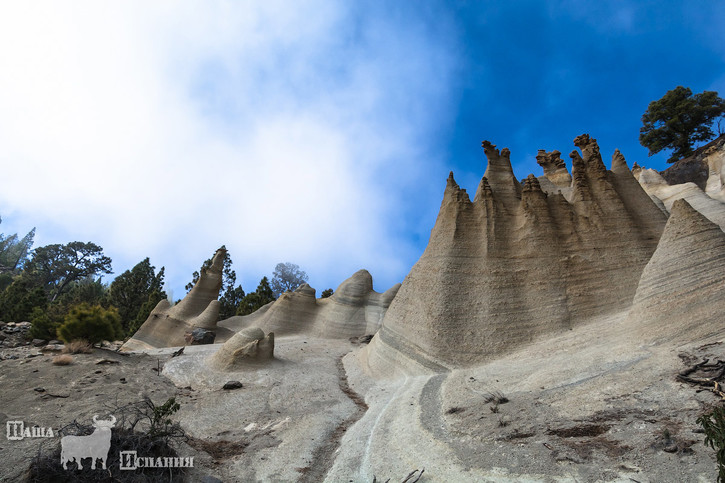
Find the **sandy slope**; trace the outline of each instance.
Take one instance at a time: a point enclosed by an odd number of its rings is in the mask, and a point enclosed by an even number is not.
[[[444,373],[375,380],[367,375],[360,347],[347,341],[296,336],[280,338],[276,345],[276,362],[230,373],[210,370],[206,360],[218,346],[188,346],[182,356],[170,358],[171,349],[161,349],[144,356],[115,357],[120,364],[95,366],[100,355],[79,356],[76,366],[56,367],[43,358],[0,362],[0,377],[4,390],[0,396],[4,417],[19,416],[39,424],[56,424],[91,415],[116,396],[129,401],[146,392],[161,400],[175,394],[183,407],[177,416],[193,439],[188,451],[196,455],[196,475],[211,474],[228,481],[343,481],[402,480],[411,470],[425,468],[424,481],[713,481],[715,476],[714,453],[704,446],[694,419],[718,398],[675,380],[675,375],[698,358],[725,359],[724,334],[680,345],[670,342],[655,345],[654,338],[638,341],[625,313],[594,320],[486,364]],[[4,464],[1,473],[5,481],[15,481],[27,464],[36,442],[13,446],[3,440],[1,454]],[[487,394],[498,390],[510,400],[493,412]],[[32,388],[40,386],[54,394],[64,391],[68,398],[44,398]],[[240,380],[245,387],[231,391],[220,389],[229,380]],[[165,367],[161,378],[153,371],[158,359]],[[356,393],[365,399],[367,411],[353,400]],[[673,440],[665,442],[666,430]],[[337,363],[344,355],[344,367]]]
[[[339,481],[349,476],[355,481],[371,481],[373,475],[388,477],[424,467],[430,481],[631,481],[712,481],[716,472],[712,452],[705,448],[694,421],[704,408],[718,399],[710,392],[700,392],[674,380],[676,373],[684,368],[680,353],[725,355],[725,349],[720,344],[698,349],[706,340],[684,346],[637,344],[631,336],[632,330],[623,313],[590,322],[569,332],[482,366],[445,373],[384,381],[372,386],[363,371],[364,358],[349,355],[345,362],[355,389],[364,393],[371,409],[344,438],[341,453],[326,481]],[[499,405],[495,414],[485,395],[500,390],[510,401]],[[679,449],[674,453],[664,452],[666,429]]]

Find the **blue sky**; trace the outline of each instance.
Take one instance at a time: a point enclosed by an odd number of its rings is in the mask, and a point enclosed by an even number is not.
[[[317,290],[336,286],[360,267],[369,269],[379,292],[402,280],[425,248],[450,169],[462,186],[473,192],[485,169],[481,140],[510,148],[517,177],[542,173],[534,158],[538,149],[572,151],[574,136],[586,132],[598,139],[606,162],[617,147],[629,162],[664,170],[668,152],[649,158],[638,142],[640,118],[649,103],[678,85],[725,93],[725,5],[721,1],[391,2],[306,1],[294,2],[116,2],[5,4],[0,12],[0,232],[22,234],[37,226],[36,246],[80,240],[98,243],[112,259],[116,276],[148,256],[154,265],[166,267],[168,287],[178,299],[193,271],[223,243],[230,249],[239,280],[248,292],[282,260],[300,264]]]

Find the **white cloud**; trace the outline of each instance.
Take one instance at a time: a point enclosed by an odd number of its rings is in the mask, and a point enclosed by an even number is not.
[[[310,2],[209,3],[141,2],[62,4],[55,2],[5,5],[0,13],[0,125],[0,215],[11,213],[31,219],[38,227],[38,244],[80,239],[97,241],[113,259],[117,274],[149,255],[156,266],[166,265],[168,280],[178,293],[191,272],[223,242],[229,248],[245,288],[251,291],[262,274],[271,274],[276,261],[292,261],[307,269],[319,290],[338,283],[362,266],[371,270],[378,290],[401,279],[422,247],[412,244],[401,230],[416,204],[437,206],[439,199],[417,200],[416,192],[438,194],[441,183],[417,186],[437,161],[428,155],[425,139],[446,114],[440,107],[450,87],[453,64],[447,41],[427,37],[417,22],[393,25],[382,11],[350,12],[346,3]]]

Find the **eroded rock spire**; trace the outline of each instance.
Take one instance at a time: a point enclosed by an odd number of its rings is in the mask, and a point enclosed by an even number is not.
[[[541,179],[531,174],[521,183],[515,178],[508,149],[499,150],[490,140],[481,142],[488,163],[473,204],[457,203],[461,190],[450,175],[441,207],[425,252],[412,269],[387,312],[380,333],[367,349],[369,367],[383,371],[392,360],[405,365],[411,371],[463,367],[505,354],[547,333],[568,329],[574,322],[607,312],[629,308],[642,271],[654,250],[664,225],[653,202],[637,184],[620,153],[615,152],[613,172],[604,167],[596,140],[585,134],[574,139],[579,150],[571,152],[573,170],[570,176],[559,152],[538,151],[537,160],[546,174]]]
[[[543,168],[545,176],[556,186],[560,188],[568,188],[571,184],[571,176],[567,169],[565,162],[561,157],[560,151],[556,150],[547,153],[545,150],[539,150],[536,159],[538,164]]]
[[[488,141],[483,141],[482,146],[488,161],[487,167],[484,176],[488,180],[494,196],[503,203],[503,208],[512,212],[518,206],[521,196],[521,186],[514,175],[510,159],[510,152],[508,148],[504,148],[499,152],[495,145]]]

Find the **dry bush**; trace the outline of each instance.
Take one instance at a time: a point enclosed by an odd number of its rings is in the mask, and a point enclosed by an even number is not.
[[[53,358],[52,363],[53,365],[57,365],[61,366],[70,365],[73,361],[73,357],[69,355],[65,354],[64,355],[60,355]]]
[[[459,407],[450,407],[446,412],[446,414],[453,414],[465,411],[465,408]]]
[[[65,345],[63,351],[64,353],[77,354],[81,353],[88,354],[93,352],[93,347],[87,340],[77,339]]]
[[[422,476],[425,471],[424,467],[423,469],[419,470],[417,469],[409,473],[406,478],[401,483],[416,483],[420,480]],[[373,483],[378,483],[377,479],[374,474]],[[383,483],[390,483],[390,478],[389,478]]]
[[[136,451],[139,457],[163,458],[168,457],[180,457],[176,450],[181,441],[186,441],[186,435],[178,423],[172,423],[169,418],[180,408],[173,398],[162,405],[156,406],[148,397],[143,400],[126,405],[109,407],[110,413],[118,419],[112,430],[110,446],[106,462],[106,470],[100,469],[100,464],[93,471],[86,462],[82,470],[78,470],[78,464],[75,460],[67,463],[67,470],[60,465],[61,447],[56,438],[44,439],[38,448],[37,454],[32,460],[25,476],[25,481],[31,483],[60,483],[64,482],[85,483],[107,482],[112,483],[170,482],[192,481],[187,478],[189,469],[183,468],[164,468],[140,467],[133,471],[120,470],[120,451]],[[91,425],[74,422],[58,430],[59,436],[75,435],[80,436],[93,434],[95,428]]]
[[[492,402],[498,405],[507,403],[509,400],[504,394],[499,391],[493,391],[495,392],[490,392],[485,395],[484,399],[484,403]]]

